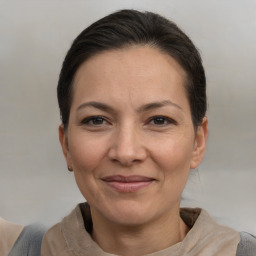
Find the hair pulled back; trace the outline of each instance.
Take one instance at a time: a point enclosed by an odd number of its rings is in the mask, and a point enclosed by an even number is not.
[[[148,45],[156,48],[174,58],[182,67],[187,74],[184,84],[189,102],[193,123],[195,128],[200,125],[206,113],[207,108],[206,87],[206,81],[205,74],[200,55],[197,49],[187,35],[178,28],[176,24],[157,14],[150,12],[141,12],[134,10],[122,10],[111,14],[97,21],[82,31],[74,41],[65,58],[62,67],[59,77],[57,92],[61,118],[65,129],[67,128],[72,100],[72,89],[74,77],[80,65],[91,57],[104,51],[124,48],[134,45]]]

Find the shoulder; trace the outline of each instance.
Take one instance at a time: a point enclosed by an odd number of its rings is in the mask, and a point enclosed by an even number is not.
[[[38,256],[40,255],[42,238],[45,232],[45,228],[42,226],[38,224],[30,224],[32,225],[25,226],[8,255],[9,256]]]
[[[70,213],[70,214],[63,218],[63,220],[52,227],[46,232],[43,238],[41,251],[41,255],[44,256],[49,256],[60,255],[65,256],[70,255],[70,250],[68,244],[74,240],[69,238],[75,236],[76,233],[78,233],[76,227],[79,222],[81,222],[77,219],[77,215],[81,215],[81,213],[79,205]]]
[[[42,250],[46,245],[48,248],[49,244],[61,243],[60,242],[62,241],[63,237],[61,229],[61,222],[56,224],[48,230],[47,231],[44,236],[43,238],[42,245]],[[56,246],[55,244],[54,247]]]
[[[256,237],[246,232],[240,232],[240,241],[238,245],[237,252],[236,256],[255,256],[256,254]]]
[[[1,218],[0,219],[0,255],[7,255],[13,246],[15,242],[21,233],[24,227],[21,225],[7,221]]]
[[[61,223],[57,223],[47,231],[43,238],[41,251],[42,255],[43,256],[61,255],[65,256],[67,255],[65,251],[67,251],[67,247],[66,242],[63,236],[61,227]]]
[[[56,224],[47,231],[43,239],[41,251],[41,256],[57,256],[55,255],[67,256],[74,255],[74,251],[80,255],[94,255],[90,253],[90,248],[95,247],[95,243],[92,240],[91,235],[86,231],[83,215],[81,208],[84,208],[84,203],[78,205],[70,214],[64,217],[62,221]],[[89,249],[89,254],[87,253]]]

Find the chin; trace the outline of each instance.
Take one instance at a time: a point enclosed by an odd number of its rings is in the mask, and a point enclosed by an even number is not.
[[[104,213],[106,217],[110,219],[111,221],[116,223],[116,224],[128,226],[135,226],[142,225],[150,220],[153,216],[154,215],[152,207],[145,206],[144,204],[136,202],[137,203],[132,203],[124,202],[123,204],[113,205],[112,206],[108,213],[108,215],[106,211]]]
[[[146,216],[147,218],[150,216],[146,215],[139,215],[135,213],[136,214],[126,213],[128,214],[124,214],[121,216],[115,216],[112,220],[117,224],[123,226],[139,226],[145,224],[147,221]]]

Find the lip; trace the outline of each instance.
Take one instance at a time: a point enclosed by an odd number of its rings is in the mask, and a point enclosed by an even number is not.
[[[101,179],[104,182],[110,187],[114,189],[119,192],[123,193],[127,193],[136,192],[152,184],[155,180],[155,179],[149,177],[136,175],[130,176],[115,175],[111,176],[107,176]]]

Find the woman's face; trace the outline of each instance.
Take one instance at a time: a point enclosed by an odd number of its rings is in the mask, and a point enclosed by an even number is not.
[[[207,134],[207,120],[195,131],[193,126],[189,104],[184,87],[185,73],[179,64],[170,56],[162,53],[157,49],[145,46],[135,46],[126,49],[109,51],[98,54],[81,65],[75,77],[68,129],[65,134],[63,127],[60,125],[60,140],[67,163],[73,169],[78,187],[91,206],[92,215],[119,224],[138,225],[167,216],[171,213],[178,213],[180,197],[186,183],[190,169],[198,166],[203,156]]]

